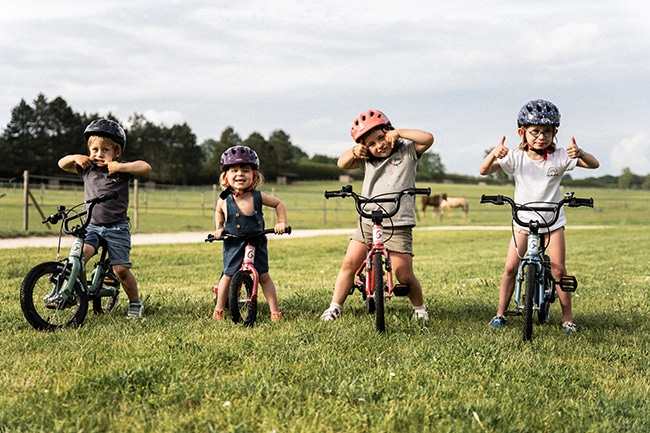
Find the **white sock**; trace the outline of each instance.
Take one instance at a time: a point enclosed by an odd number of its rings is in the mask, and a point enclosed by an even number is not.
[[[414,310],[419,311],[424,311],[426,310],[426,306],[427,305],[423,304],[420,306],[413,306]]]
[[[342,308],[342,305],[338,303],[334,302],[331,302],[330,307],[330,309],[335,308],[339,310],[339,312]]]

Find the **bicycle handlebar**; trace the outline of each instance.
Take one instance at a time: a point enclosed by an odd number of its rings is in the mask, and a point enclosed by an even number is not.
[[[396,192],[381,194],[371,198],[367,198],[360,196],[353,191],[352,185],[346,185],[337,191],[324,191],[324,197],[327,199],[334,197],[354,197],[356,209],[360,216],[370,219],[380,217],[366,211],[361,207],[374,202],[375,204],[384,203],[394,203],[395,206],[391,212],[381,212],[381,219],[390,218],[396,214],[399,210],[402,196],[407,195],[417,195],[415,194],[427,195],[431,195],[431,188],[408,188],[404,190]]]
[[[75,234],[81,229],[85,229],[89,225],[94,206],[100,203],[115,199],[117,198],[117,192],[108,192],[78,204],[69,209],[64,206],[58,206],[56,213],[49,216],[42,221],[43,224],[49,223],[56,224],[63,219],[63,232],[67,234]],[[87,217],[83,224],[69,228],[69,223],[84,216],[88,216]],[[89,204],[88,208],[71,216],[72,211],[83,204]]]
[[[221,237],[217,238],[211,233],[206,236],[205,242],[222,241],[228,238],[251,239],[262,235],[271,234],[275,233],[274,229],[266,229],[261,232],[248,235],[244,235],[242,236],[230,233],[224,232]],[[287,226],[283,234],[291,234],[292,228],[289,226]]]
[[[480,201],[481,204],[490,203],[497,205],[509,204],[511,206],[513,219],[519,226],[527,227],[534,221],[525,222],[520,219],[518,215],[520,211],[547,212],[552,212],[553,214],[551,221],[541,223],[537,221],[539,228],[549,228],[556,222],[559,217],[559,210],[565,205],[572,207],[580,207],[582,206],[593,207],[593,198],[575,198],[572,191],[564,194],[564,198],[557,203],[549,202],[533,202],[522,204],[517,204],[509,197],[501,195],[487,195],[483,194]]]

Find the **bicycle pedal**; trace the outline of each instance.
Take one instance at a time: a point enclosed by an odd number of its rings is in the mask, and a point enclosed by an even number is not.
[[[410,291],[410,286],[406,284],[398,284],[393,287],[393,292],[391,293],[395,296],[402,297],[408,296],[408,295]]]
[[[563,275],[559,283],[560,289],[565,292],[575,292],[578,286],[578,284],[577,279],[573,276]]]

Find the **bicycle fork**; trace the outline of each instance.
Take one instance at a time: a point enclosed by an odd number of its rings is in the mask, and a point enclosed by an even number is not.
[[[71,295],[78,276],[85,273],[83,257],[83,240],[79,238],[75,238],[72,245],[68,259],[62,271],[57,277],[55,284],[50,293],[46,296],[44,300],[47,305],[62,305]],[[86,282],[82,281],[82,289],[87,291]],[[65,287],[61,287],[66,278]]]
[[[254,245],[248,243],[245,245],[244,256],[240,270],[246,271],[252,274],[252,281],[253,279],[251,297],[249,301],[251,304],[255,302],[257,298],[258,293],[258,289],[259,275],[254,265],[256,249]]]

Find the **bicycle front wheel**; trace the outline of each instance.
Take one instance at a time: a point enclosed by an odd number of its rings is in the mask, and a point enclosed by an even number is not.
[[[532,264],[529,264],[526,269],[525,289],[524,298],[524,307],[522,313],[524,326],[523,327],[523,341],[532,341],[533,311],[535,288],[537,284],[538,270],[536,266]]]
[[[27,321],[37,330],[54,330],[64,327],[74,327],[82,325],[88,310],[88,300],[87,293],[83,291],[83,284],[77,277],[72,292],[67,300],[59,302],[48,302],[47,299],[50,295],[59,291],[66,285],[69,278],[65,271],[65,264],[57,262],[46,262],[36,266],[29,271],[23,280],[20,291],[20,298],[21,308]]]
[[[383,273],[383,257],[380,253],[373,256],[373,267],[372,265],[373,280],[375,312],[376,326],[376,330],[380,333],[385,332],[385,305]]]
[[[232,278],[229,289],[229,296],[228,301],[232,322],[239,323],[243,322],[245,326],[252,327],[255,323],[257,312],[257,300],[251,300],[253,289],[253,282],[249,273],[245,271],[238,271]]]

